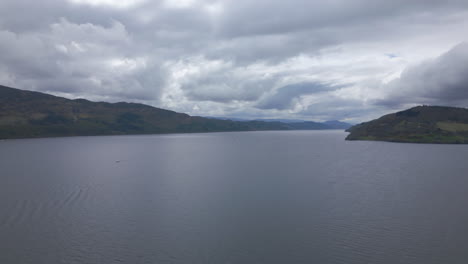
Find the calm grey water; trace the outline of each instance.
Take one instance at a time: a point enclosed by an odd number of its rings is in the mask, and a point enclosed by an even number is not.
[[[0,141],[0,263],[220,263],[357,263],[387,264],[409,263],[413,264],[468,263],[468,145],[429,145],[343,141],[346,133],[335,131],[301,131],[297,132],[253,132],[144,136],[87,137]]]

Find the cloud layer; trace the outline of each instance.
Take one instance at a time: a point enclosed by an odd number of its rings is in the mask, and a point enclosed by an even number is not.
[[[93,100],[144,102],[156,106],[197,115],[234,116],[245,118],[299,118],[313,120],[337,119],[355,122],[375,117],[387,111],[421,103],[468,106],[467,81],[468,44],[465,30],[468,26],[468,1],[436,1],[418,0],[406,1],[336,0],[332,1],[218,0],[145,1],[73,0],[64,1],[52,0],[35,1],[17,0],[5,0],[0,3],[0,83],[20,88],[42,91],[73,98],[84,97]]]
[[[468,100],[468,42],[463,42],[440,56],[434,59],[427,60],[420,64],[405,69],[401,76],[384,86],[387,93],[380,103],[386,104],[392,106],[399,106],[407,104],[439,104],[446,105],[467,106]]]

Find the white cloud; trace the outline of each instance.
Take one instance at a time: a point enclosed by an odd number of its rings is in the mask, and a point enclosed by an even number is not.
[[[74,4],[78,4],[94,6],[96,7],[98,6],[102,6],[114,8],[127,8],[139,5],[146,1],[147,0],[67,0]]]
[[[165,0],[164,2],[164,6],[168,8],[187,8],[197,4],[197,1],[195,0]]]

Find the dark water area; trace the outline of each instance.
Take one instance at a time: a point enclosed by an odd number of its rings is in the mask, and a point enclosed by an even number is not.
[[[332,263],[413,264],[468,263],[468,145],[431,145],[344,141],[346,133],[337,131],[286,131],[133,136],[93,137],[12,140],[0,141],[0,263],[208,263]]]

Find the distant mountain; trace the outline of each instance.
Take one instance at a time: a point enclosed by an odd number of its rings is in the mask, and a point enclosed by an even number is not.
[[[207,116],[203,116],[203,117],[211,119],[225,120],[238,121],[253,121],[250,119],[237,118],[231,117],[217,117]]]
[[[345,138],[348,140],[370,140],[400,142],[423,143],[459,143],[468,144],[468,109],[451,107],[435,106],[419,106],[407,110],[383,116],[378,119],[363,123],[352,127],[347,130],[350,134]]]
[[[221,120],[187,115],[142,104],[121,102],[117,103],[93,102],[83,99],[72,100],[47,94],[16,89],[0,85],[0,139],[15,138],[102,135],[145,134],[207,132],[240,131],[271,130],[316,129],[313,124],[303,124],[295,126],[279,122]]]
[[[257,121],[274,122],[291,123],[298,123],[307,122],[306,120],[294,119],[254,119]]]
[[[322,123],[310,121],[303,121],[305,122],[288,123],[284,123],[289,129],[294,130],[324,130],[335,129],[323,123]]]
[[[335,120],[331,120],[333,121],[327,121],[322,123],[332,128],[337,129],[347,129],[351,127],[352,125],[349,123],[339,121]]]
[[[246,119],[234,118],[214,117],[217,119],[225,120],[242,121],[246,122],[251,121],[271,122],[275,122],[284,123],[288,127],[292,129],[299,130],[304,129],[308,130],[327,129],[346,129],[352,126],[351,124],[335,120],[333,121],[319,122],[302,120],[298,119],[258,119],[250,120]]]

